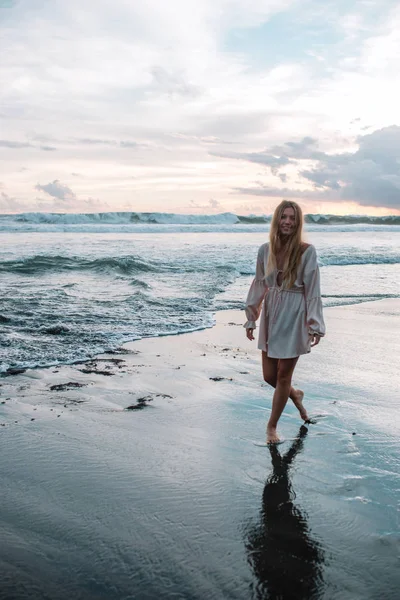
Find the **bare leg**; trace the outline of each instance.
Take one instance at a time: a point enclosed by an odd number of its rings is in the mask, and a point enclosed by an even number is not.
[[[276,359],[268,357],[267,353],[263,351],[262,354],[262,367],[264,380],[273,387],[276,388],[279,359]],[[307,412],[302,403],[304,395],[303,391],[299,389],[296,389],[291,386],[289,396],[298,410],[299,410],[300,416],[304,421],[308,421],[309,418]]]
[[[294,370],[298,360],[298,357],[294,358],[288,359],[279,359],[278,364],[277,381],[273,399],[272,409],[269,421],[267,425],[267,443],[274,443],[279,442],[279,438],[277,434],[277,424],[287,402],[291,389],[291,381]]]

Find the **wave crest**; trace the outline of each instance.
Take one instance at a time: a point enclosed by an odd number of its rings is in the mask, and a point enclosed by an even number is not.
[[[257,224],[270,223],[272,215],[239,215],[229,212],[212,215],[167,213],[153,212],[111,212],[89,213],[49,213],[33,212],[28,213],[0,215],[0,223],[6,224],[11,222],[41,225],[93,225],[97,224],[122,225],[142,224],[155,225],[216,225]],[[400,215],[379,216],[355,215],[305,214],[305,223],[316,225],[400,225]]]

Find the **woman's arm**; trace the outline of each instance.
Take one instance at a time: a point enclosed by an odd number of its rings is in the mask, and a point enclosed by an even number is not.
[[[306,307],[306,315],[308,331],[309,335],[314,337],[314,345],[319,342],[319,338],[325,336],[325,325],[324,321],[320,285],[320,275],[315,247],[311,245],[307,250],[303,279],[305,291]]]
[[[262,245],[258,252],[255,277],[250,287],[245,304],[245,310],[247,321],[244,326],[247,329],[255,329],[257,320],[259,317],[261,310],[261,306],[268,289],[265,279],[264,259],[265,245]]]

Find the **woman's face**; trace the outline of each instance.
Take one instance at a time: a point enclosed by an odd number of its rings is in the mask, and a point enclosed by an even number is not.
[[[295,230],[296,222],[295,212],[293,208],[289,207],[283,211],[280,219],[279,228],[279,234],[282,236],[288,236],[292,234]]]

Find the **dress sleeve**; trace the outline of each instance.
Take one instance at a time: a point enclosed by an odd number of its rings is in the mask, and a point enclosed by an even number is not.
[[[317,259],[317,255],[314,246],[310,246],[307,252],[307,257],[305,265],[303,279],[305,291],[306,307],[306,316],[309,335],[317,335],[321,337],[325,335],[325,328],[320,287],[320,274]]]
[[[250,287],[245,304],[245,311],[247,319],[248,319],[244,326],[247,329],[255,329],[257,320],[260,314],[263,300],[268,291],[268,287],[265,278],[264,259],[265,245],[260,247],[258,252],[255,277]]]

